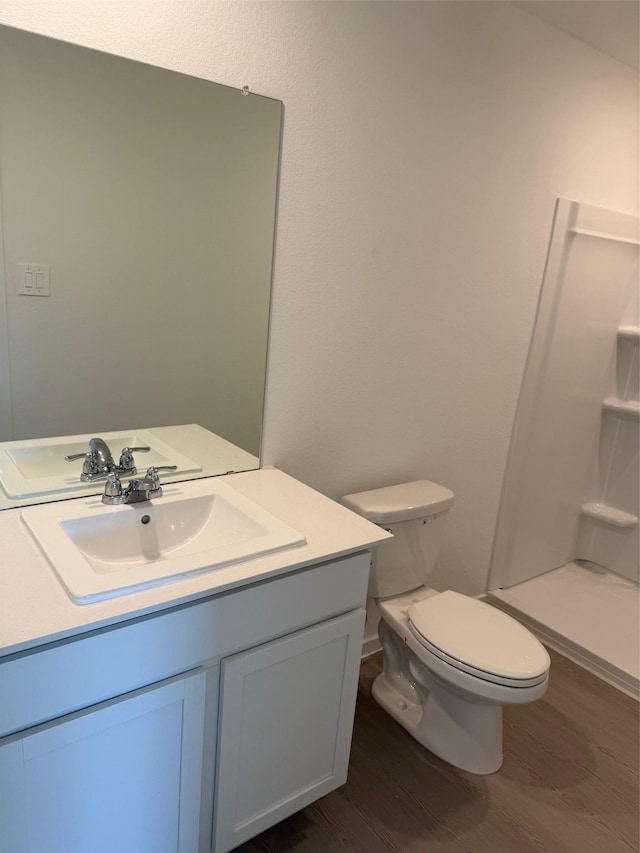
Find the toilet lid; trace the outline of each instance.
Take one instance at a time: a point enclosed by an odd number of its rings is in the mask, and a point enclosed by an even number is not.
[[[528,686],[539,683],[546,677],[550,664],[549,656],[542,644],[523,626],[510,616],[484,602],[447,590],[408,607],[407,615],[417,637],[430,651],[454,666],[484,679],[521,686]]]

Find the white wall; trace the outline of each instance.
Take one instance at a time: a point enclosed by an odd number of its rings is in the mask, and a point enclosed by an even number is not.
[[[637,77],[630,69],[505,2],[157,2],[114,0],[107,2],[0,2],[0,21],[260,92],[284,100],[285,116],[263,458],[331,496],[412,478],[428,477],[452,487],[457,497],[435,583],[474,593],[484,590],[510,432],[539,290],[555,198],[563,196],[629,212],[637,211]]]

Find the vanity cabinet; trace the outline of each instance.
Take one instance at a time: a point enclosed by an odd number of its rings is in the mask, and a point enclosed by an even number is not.
[[[0,747],[0,789],[2,793],[0,829],[1,849],[9,853],[40,851],[51,853],[143,853],[186,853],[197,849],[205,710],[205,674],[189,674],[65,717],[8,740]]]
[[[224,853],[343,783],[346,778],[364,625],[369,556],[364,552],[254,583],[232,591],[85,634],[0,661],[0,851],[8,853]]]

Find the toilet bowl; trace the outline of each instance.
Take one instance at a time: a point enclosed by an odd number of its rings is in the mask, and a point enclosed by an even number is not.
[[[509,704],[523,704],[540,698],[547,689],[550,658],[541,643],[513,618],[483,602],[453,591],[437,592],[424,583],[433,568],[446,515],[454,500],[451,491],[428,481],[421,481],[345,496],[344,505],[393,532],[395,539],[378,547],[372,559],[369,594],[376,599],[380,614],[379,635],[383,651],[383,671],[371,687],[375,700],[421,744],[448,763],[481,776],[495,772],[502,764],[502,706]]]

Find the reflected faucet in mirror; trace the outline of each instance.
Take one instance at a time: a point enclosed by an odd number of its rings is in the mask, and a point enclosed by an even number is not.
[[[84,459],[82,472],[79,479],[83,482],[90,482],[102,478],[112,472],[128,475],[135,475],[137,472],[133,452],[149,452],[151,448],[147,446],[133,447],[124,447],[121,452],[118,464],[116,465],[111,451],[105,440],[99,437],[89,439],[89,451],[71,454],[64,457],[66,461],[76,461],[80,459]],[[175,470],[177,466],[174,466],[165,470]]]

